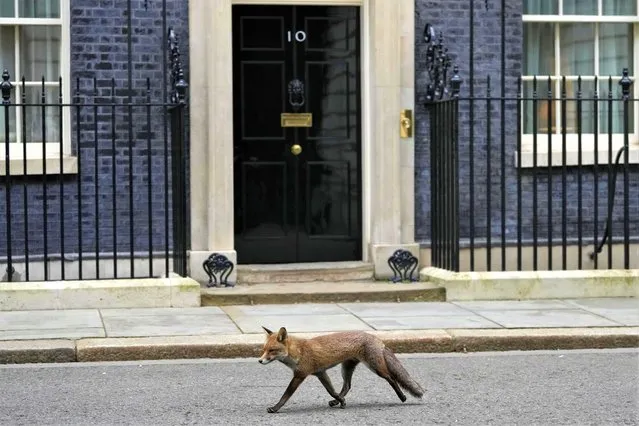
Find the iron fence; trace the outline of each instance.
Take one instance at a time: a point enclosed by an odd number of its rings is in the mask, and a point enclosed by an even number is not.
[[[432,265],[452,270],[541,270],[637,267],[637,249],[632,245],[639,243],[639,170],[636,157],[631,158],[632,146],[637,147],[637,114],[639,102],[631,93],[632,82],[625,68],[619,78],[573,77],[517,79],[513,97],[503,87],[496,95],[489,78],[475,81],[475,88],[471,96],[460,96],[457,71],[449,81],[445,73],[430,80],[441,83],[430,88],[426,105],[429,116],[431,160],[431,230]]]
[[[43,77],[39,87],[29,86],[23,79],[16,84],[6,70],[2,73],[0,119],[0,145],[4,159],[0,192],[0,267],[7,270],[2,280],[18,281],[153,277],[175,273],[186,276],[187,229],[186,150],[185,118],[187,85],[184,78],[176,33],[169,27],[165,38],[168,54],[167,65],[170,69],[170,96],[159,102],[152,98],[152,82],[148,77],[141,88],[118,87],[115,79],[75,79],[70,98],[65,98],[66,88],[61,78],[53,88]],[[38,90],[38,98],[32,98],[33,88]]]

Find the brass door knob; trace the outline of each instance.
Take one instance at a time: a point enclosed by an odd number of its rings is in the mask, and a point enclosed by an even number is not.
[[[299,144],[295,144],[291,146],[290,150],[292,154],[296,156],[300,154],[302,152],[302,148]]]

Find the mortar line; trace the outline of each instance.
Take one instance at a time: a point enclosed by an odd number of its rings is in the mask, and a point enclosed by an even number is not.
[[[226,308],[229,307],[232,309],[234,308],[232,307],[237,305],[222,305],[218,307],[222,310],[227,317],[234,325],[240,333],[241,334],[252,334],[250,333],[245,333],[229,312],[227,312]]]
[[[106,325],[104,322],[104,320],[101,309],[97,309],[100,320],[103,328],[104,334],[104,338],[106,338],[110,337],[108,334],[107,330]]]

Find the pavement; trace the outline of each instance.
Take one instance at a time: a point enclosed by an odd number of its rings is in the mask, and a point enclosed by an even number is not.
[[[65,362],[143,360],[168,359],[258,357],[264,340],[262,325],[275,330],[284,325],[290,333],[306,337],[344,330],[363,330],[378,335],[397,353],[436,352],[461,352],[554,349],[578,349],[639,347],[639,301],[635,298],[594,298],[588,299],[511,301],[324,303],[212,306],[191,308],[99,309],[25,311],[0,312],[0,363]]]

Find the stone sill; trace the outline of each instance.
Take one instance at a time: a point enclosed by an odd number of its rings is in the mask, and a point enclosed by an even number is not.
[[[582,141],[581,162],[579,160],[579,152],[577,148],[577,143],[571,138],[567,144],[565,165],[569,167],[580,166],[591,166],[595,164],[595,149],[594,139],[585,137]],[[623,145],[623,139],[615,137],[610,145],[607,138],[600,138],[598,142],[598,155],[597,164],[605,166],[609,164],[609,148],[612,147],[612,159],[613,165],[619,150]],[[551,145],[551,167],[561,167],[564,165],[563,160],[562,142],[560,136],[553,137]],[[522,141],[521,158],[521,169],[535,167],[534,162],[533,143],[529,140]],[[539,137],[537,142],[536,167],[548,167],[549,162],[548,145],[546,141],[543,137]],[[629,164],[639,164],[639,142],[636,135],[631,135],[629,143]],[[516,152],[514,156],[515,165],[518,165],[518,156]],[[620,167],[624,162],[623,154],[620,158]]]
[[[77,160],[77,156],[62,156],[62,169],[61,171],[60,157],[47,157],[45,162],[46,164],[46,175],[73,174],[77,174],[78,170]],[[42,158],[26,158],[26,175],[44,175],[44,170]],[[25,161],[22,158],[9,159],[9,171],[11,176],[24,176]],[[0,159],[0,176],[6,176],[7,168],[6,159]]]

